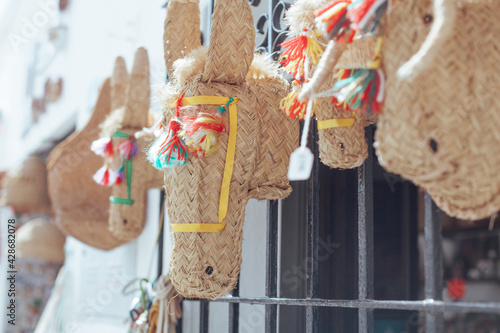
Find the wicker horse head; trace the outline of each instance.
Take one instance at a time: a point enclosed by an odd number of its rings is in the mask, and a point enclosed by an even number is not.
[[[500,209],[500,174],[497,169],[500,164],[500,138],[498,130],[500,123],[500,99],[497,94],[500,89],[500,55],[498,51],[498,37],[500,33],[500,22],[497,14],[500,10],[500,2],[484,0],[435,0],[434,4],[429,0],[402,1],[394,0],[389,14],[383,46],[383,65],[387,78],[386,100],[376,134],[377,153],[381,164],[388,170],[399,174],[426,188],[438,205],[450,215],[464,219],[480,219],[491,215]]]
[[[360,166],[368,156],[367,145],[365,138],[365,126],[369,125],[375,119],[361,113],[348,111],[342,106],[337,106],[331,103],[331,98],[316,98],[314,111],[318,122],[319,149],[321,162],[332,168],[350,169]],[[290,27],[290,34],[299,38],[307,37],[308,43],[316,43],[320,45],[326,42],[326,38],[316,36],[315,23],[315,12],[331,0],[298,0],[287,10],[285,18]],[[371,53],[351,53],[347,52],[340,60],[338,64],[339,68],[363,68],[371,58]],[[328,76],[313,87],[315,92],[326,90],[332,86],[336,79],[332,72],[328,72]],[[311,60],[309,73],[313,74],[317,67]],[[282,56],[287,56],[285,51]],[[309,91],[308,96],[313,92]]]
[[[84,243],[99,249],[110,250],[124,243],[112,235],[108,226],[108,216],[110,189],[101,187],[92,181],[92,174],[102,164],[102,160],[90,151],[91,143],[99,137],[100,131],[98,126],[114,108],[121,108],[125,102],[125,91],[127,84],[127,74],[123,58],[117,58],[113,75],[111,80],[107,79],[101,87],[98,99],[91,117],[86,126],[80,131],[73,134],[53,149],[49,155],[47,167],[48,171],[49,193],[52,201],[58,227],[65,233],[79,240]]]
[[[291,192],[287,177],[288,160],[298,137],[298,124],[290,119],[283,119],[278,104],[287,92],[287,83],[279,76],[277,66],[263,56],[254,56],[255,35],[251,10],[247,0],[217,0],[214,9],[209,48],[197,48],[175,63],[171,83],[165,88],[165,119],[170,120],[167,138],[172,145],[165,147],[171,151],[167,155],[155,143],[149,153],[158,167],[165,167],[168,212],[173,233],[174,243],[170,273],[172,283],[179,292],[187,297],[218,298],[233,289],[237,282],[242,256],[242,229],[246,203],[250,198],[265,199],[282,199]],[[197,1],[188,3],[173,0],[168,3],[165,25],[165,54],[168,66],[174,60],[170,56],[199,46],[199,30],[192,27],[184,29],[185,24],[199,24]],[[195,134],[181,142],[179,137],[189,122],[194,123],[202,118],[220,129],[214,137],[205,136],[203,151],[197,150]],[[184,41],[197,41],[185,46]]]
[[[147,190],[151,188],[161,188],[163,184],[163,175],[152,167],[148,162],[144,153],[152,140],[150,136],[143,134],[142,130],[147,127],[150,101],[149,64],[147,51],[143,48],[139,48],[136,52],[133,68],[131,74],[124,108],[115,110],[106,121],[103,131],[113,129],[108,133],[112,145],[117,148],[114,154],[114,161],[118,160],[118,172],[121,182],[115,182],[111,192],[109,214],[109,228],[115,237],[126,242],[138,237],[144,228],[146,217],[146,208]]]

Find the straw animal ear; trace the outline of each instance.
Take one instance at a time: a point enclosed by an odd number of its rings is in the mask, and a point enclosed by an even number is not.
[[[198,0],[170,0],[168,3],[166,17],[164,25],[164,56],[167,73],[169,78],[173,78],[173,64],[176,60],[185,56],[192,50],[201,46],[200,21],[200,14]]]
[[[433,6],[434,12],[434,21],[431,29],[425,41],[420,49],[413,57],[400,67],[397,73],[400,78],[412,80],[420,73],[431,65],[441,50],[442,46],[453,33],[455,25],[455,21],[457,13],[456,0],[434,0]]]
[[[147,50],[141,47],[136,51],[133,68],[130,76],[129,87],[125,107],[125,112],[123,122],[122,124],[123,128],[142,128],[147,126],[147,122],[150,100],[149,64]]]
[[[253,24],[253,15],[249,4],[247,0],[216,0],[212,21],[209,47],[202,81],[213,81],[236,84],[242,83],[245,79],[249,68],[253,60],[255,44],[255,30]]]
[[[128,73],[126,67],[125,60],[121,57],[117,57],[115,63],[114,71],[111,80],[111,109],[114,110],[124,106],[126,98],[126,91],[128,83]]]

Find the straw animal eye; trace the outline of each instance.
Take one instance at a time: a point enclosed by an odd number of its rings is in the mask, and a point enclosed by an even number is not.
[[[433,139],[430,139],[429,144],[430,147],[435,154],[438,150],[438,146],[437,142]]]
[[[425,15],[423,18],[423,22],[427,25],[431,23],[432,23],[433,19],[433,15],[429,14]]]
[[[212,266],[208,266],[205,270],[205,271],[207,275],[211,275],[213,272],[213,268]]]

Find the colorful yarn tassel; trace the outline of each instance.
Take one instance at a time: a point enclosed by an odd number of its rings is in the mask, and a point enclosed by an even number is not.
[[[347,104],[349,108],[354,111],[358,111],[371,114],[378,114],[384,99],[384,94],[385,78],[382,70],[378,69],[356,69],[354,70],[341,70],[340,73],[341,77],[347,77],[336,82],[334,86],[335,93],[333,94],[338,102]]]
[[[300,81],[296,80],[292,84],[292,91],[285,98],[281,100],[280,105],[280,109],[283,110],[284,114],[289,117],[293,119],[297,118],[300,120],[304,119],[306,112],[308,101],[301,102],[298,100],[298,96],[301,90],[302,86]],[[314,108],[316,103],[314,100],[313,107],[313,112],[311,115],[314,113]]]
[[[110,176],[110,180],[113,184],[114,185],[119,185],[123,182],[124,176],[123,171],[124,167],[122,165],[120,168],[116,170],[112,170]]]
[[[315,18],[316,27],[326,35],[330,39],[334,39],[338,41],[349,29],[350,23],[347,17],[347,9],[351,2],[350,0],[336,0],[315,12],[316,20]]]
[[[114,182],[110,182],[110,173],[109,166],[106,164],[98,170],[94,175],[93,178],[96,183],[102,186],[112,186]]]
[[[382,17],[386,10],[388,6],[388,0],[355,0],[348,8],[347,17],[351,23],[351,28],[356,31],[363,33],[373,33],[380,23]]]
[[[304,34],[287,41],[286,41],[279,45],[285,49],[280,56],[281,61],[280,62],[284,69],[292,76],[297,79],[303,78],[307,76],[308,67],[310,63],[317,64],[324,51],[324,47],[316,40],[316,35],[314,31],[304,31]]]
[[[120,143],[117,147],[119,153],[122,158],[129,159],[135,156],[139,151],[134,136],[129,136],[129,138]]]
[[[215,115],[203,113],[196,117],[185,117],[183,120],[183,130],[179,133],[179,137],[183,139],[187,146],[189,152],[193,154],[197,158],[203,157],[207,156],[216,150],[219,144],[219,140],[218,139],[219,133],[226,132],[226,128],[219,113]]]
[[[164,140],[159,144],[154,165],[157,169],[161,169],[165,167],[171,167],[177,165],[185,165],[187,160],[187,149],[185,145],[179,137],[178,134],[181,128],[180,120],[176,117],[170,121],[168,131],[159,138]],[[152,148],[154,149],[154,145]]]
[[[234,99],[233,97],[229,97],[229,101],[224,105],[219,106],[218,111],[218,112],[223,113],[227,112],[229,106],[233,101],[234,103]]]
[[[187,149],[184,143],[178,135],[181,129],[181,122],[179,118],[182,99],[184,94],[183,94],[177,99],[176,116],[171,119],[167,131],[162,134],[149,149],[148,158],[155,168],[160,169],[180,165],[185,165],[187,161]]]
[[[96,154],[103,157],[113,157],[114,153],[113,152],[113,143],[111,138],[107,137],[103,137],[92,142],[91,146],[91,150]]]

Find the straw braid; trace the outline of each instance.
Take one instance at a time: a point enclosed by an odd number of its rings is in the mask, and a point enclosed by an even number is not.
[[[450,215],[464,219],[477,219],[489,216],[500,208],[500,177],[498,170],[500,159],[500,136],[497,131],[500,124],[500,100],[496,95],[500,87],[500,56],[496,50],[500,24],[495,14],[500,10],[499,2],[463,8],[458,12],[452,35],[441,47],[440,51],[427,71],[409,83],[397,78],[397,69],[415,54],[423,43],[430,28],[425,26],[424,17],[432,13],[431,1],[421,0],[413,2],[395,1],[390,15],[383,49],[385,70],[387,74],[387,92],[385,105],[376,134],[377,152],[381,164],[388,170],[399,174],[426,188],[440,207]],[[430,144],[433,139],[438,147],[435,153]]]
[[[249,4],[247,0],[235,0],[229,1],[219,0],[215,2],[214,13],[212,20],[209,49],[203,77],[203,81],[214,81],[237,84],[241,83],[245,80],[249,67],[252,62],[255,45],[255,29],[253,25],[253,15]]]
[[[200,16],[198,0],[183,1],[177,0],[170,0],[167,5],[167,15],[164,24],[164,34],[163,39],[165,64],[169,78],[173,78],[173,64],[176,60],[185,56],[192,50],[200,46],[201,44],[200,21]]]

